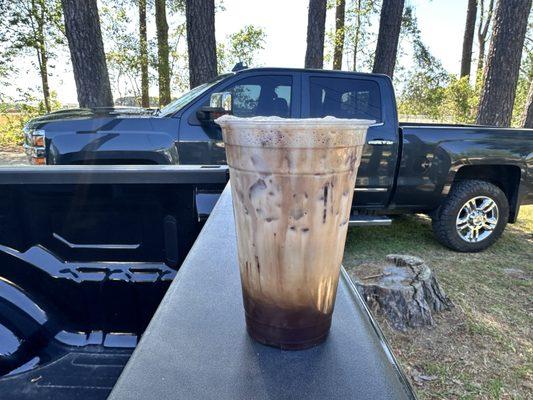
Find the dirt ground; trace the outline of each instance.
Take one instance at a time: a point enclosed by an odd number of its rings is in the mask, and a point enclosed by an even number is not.
[[[27,158],[21,147],[19,148],[0,148],[0,166],[4,166],[29,165],[28,159]]]
[[[381,316],[377,318],[396,355],[409,377],[420,399],[533,399],[533,251],[533,206],[522,207],[518,223],[508,226],[502,238],[488,250],[475,254],[456,253],[441,246],[432,236],[429,218],[421,216],[400,217],[389,227],[351,228],[348,237],[343,265],[349,270],[357,268],[362,264],[383,261],[386,255],[392,253],[409,254],[422,257],[435,272],[444,290],[451,298],[455,305],[454,310],[436,315],[436,323],[434,327],[401,333],[393,330]]]

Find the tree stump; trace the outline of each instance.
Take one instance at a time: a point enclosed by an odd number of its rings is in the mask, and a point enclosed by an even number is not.
[[[388,263],[380,265],[366,264],[357,270],[350,273],[354,284],[373,312],[382,314],[389,320],[393,328],[404,331],[408,328],[414,328],[434,325],[432,313],[451,309],[453,304],[440,287],[434,274],[422,259],[413,256],[392,254],[386,257]]]

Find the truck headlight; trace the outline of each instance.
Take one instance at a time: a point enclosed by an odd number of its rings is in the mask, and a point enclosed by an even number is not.
[[[32,146],[37,147],[45,147],[45,131],[43,130],[36,130],[31,133],[31,140]]]

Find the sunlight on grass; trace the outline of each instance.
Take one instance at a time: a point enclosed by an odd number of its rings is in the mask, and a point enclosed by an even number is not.
[[[527,383],[532,374],[533,354],[533,340],[530,328],[533,324],[533,317],[530,312],[533,287],[533,206],[523,206],[517,223],[508,225],[500,240],[484,252],[471,254],[454,252],[440,245],[432,234],[430,220],[424,216],[402,216],[395,219],[391,227],[350,228],[343,263],[348,270],[364,263],[379,263],[384,261],[387,254],[396,253],[415,255],[423,258],[436,274],[443,288],[455,303],[455,309],[436,316],[436,327],[403,334],[392,330],[380,316],[376,316],[407,374],[416,369],[425,374],[439,376],[436,380],[414,385],[420,399],[450,398],[467,399],[528,398],[531,392],[531,385]]]
[[[531,235],[533,235],[533,205],[526,206],[522,206],[520,210],[518,220],[516,224],[517,228],[522,230]]]

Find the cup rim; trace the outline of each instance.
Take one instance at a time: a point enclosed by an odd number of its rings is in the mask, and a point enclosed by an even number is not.
[[[331,126],[351,128],[367,128],[377,122],[375,120],[338,118],[330,116],[327,116],[323,118],[284,118],[273,116],[238,117],[231,115],[224,115],[213,121],[221,126],[232,125],[246,126],[255,125],[253,126],[262,125],[301,126],[312,127],[317,125],[322,127],[327,126]]]

